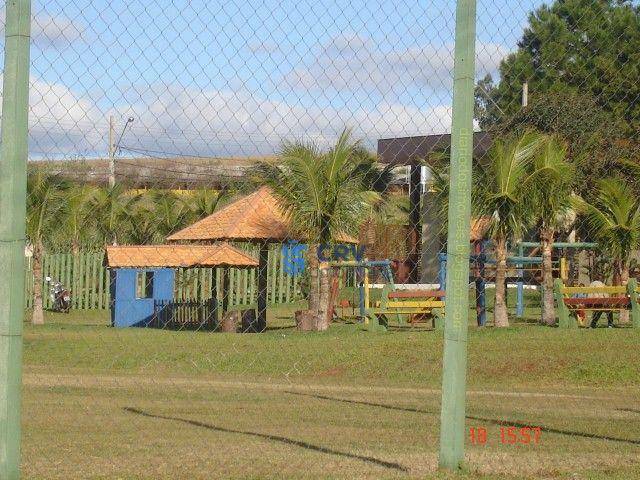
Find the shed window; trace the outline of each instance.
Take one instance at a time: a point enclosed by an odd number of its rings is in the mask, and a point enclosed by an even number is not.
[[[154,271],[139,271],[136,275],[136,298],[141,299],[153,298],[153,289]]]

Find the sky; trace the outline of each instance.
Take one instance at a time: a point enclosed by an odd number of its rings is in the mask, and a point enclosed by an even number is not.
[[[107,153],[108,117],[114,115],[118,137],[128,116],[135,119],[121,138],[119,156],[225,156],[272,155],[284,141],[303,140],[327,147],[345,127],[372,149],[378,138],[448,132],[450,128],[455,2],[451,0],[365,0],[337,1],[321,0],[201,1],[33,0],[30,113],[30,157],[35,158],[79,158],[103,156]],[[499,61],[515,49],[527,21],[528,13],[543,3],[537,0],[478,0],[476,63],[478,78],[490,72],[496,78]]]

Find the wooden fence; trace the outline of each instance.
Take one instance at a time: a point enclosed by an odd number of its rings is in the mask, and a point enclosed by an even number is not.
[[[83,310],[88,309],[106,309],[109,305],[109,279],[108,270],[103,266],[104,252],[81,252],[75,255],[68,253],[45,254],[43,258],[42,278],[37,280],[41,282],[43,295],[43,304],[45,308],[50,308],[52,303],[49,294],[49,287],[44,280],[48,276],[56,281],[60,281],[64,286],[71,291],[71,308]],[[35,280],[31,268],[31,259],[27,257],[26,286],[26,302],[28,308],[32,306],[33,300],[33,288]]]
[[[109,289],[110,281],[108,269],[104,265],[104,252],[88,252],[84,251],[75,255],[68,253],[56,253],[46,254],[43,259],[43,272],[40,281],[42,285],[44,308],[51,308],[49,288],[44,279],[48,276],[61,283],[71,291],[71,309],[109,309],[110,295]],[[272,305],[289,303],[303,298],[301,287],[301,276],[289,276],[284,270],[284,258],[279,244],[270,245],[268,261],[268,303]],[[200,268],[183,269],[179,267],[176,271],[174,299],[178,301],[204,301],[211,298],[211,284],[214,274],[220,292],[222,269]],[[257,285],[256,270],[229,268],[229,277],[228,306],[252,304],[256,302]],[[27,307],[32,307],[34,282],[30,259],[27,258],[26,285]],[[347,275],[350,284],[353,280],[352,276]],[[247,248],[253,254],[257,257],[257,253]]]

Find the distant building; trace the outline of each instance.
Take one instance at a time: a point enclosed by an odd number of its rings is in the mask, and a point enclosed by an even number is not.
[[[390,138],[378,140],[378,146],[377,153],[379,162],[399,166],[405,166],[409,171],[409,182],[408,191],[410,202],[410,210],[409,215],[410,231],[408,241],[408,247],[409,255],[407,261],[410,272],[409,283],[434,283],[438,273],[438,266],[437,255],[443,247],[440,237],[442,228],[435,213],[434,204],[430,199],[430,193],[423,190],[421,185],[426,181],[422,166],[422,162],[429,159],[430,154],[449,150],[451,146],[451,134],[436,134],[423,136]],[[475,132],[473,137],[474,145],[474,158],[478,159],[486,154],[492,143],[491,134],[484,132]]]

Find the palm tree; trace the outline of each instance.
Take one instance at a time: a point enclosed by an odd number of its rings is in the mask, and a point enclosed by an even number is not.
[[[198,189],[190,193],[186,200],[186,203],[189,209],[189,223],[193,223],[213,213],[228,199],[229,195],[228,190],[224,189],[218,191],[210,189]]]
[[[62,217],[63,209],[65,204],[61,189],[61,180],[38,169],[28,176],[27,185],[27,208],[26,229],[28,241],[32,250],[32,270],[34,279],[32,325],[44,325],[42,281],[42,259],[45,252],[45,246],[50,236],[58,227]]]
[[[152,244],[158,242],[159,235],[157,222],[155,217],[156,213],[151,202],[139,198],[132,205],[132,210],[130,211],[131,223],[131,228],[127,230],[126,242],[136,245]]]
[[[350,132],[346,129],[340,136],[336,144],[326,152],[322,152],[316,145],[299,142],[284,144],[279,156],[279,165],[261,164],[259,168],[263,182],[271,187],[280,206],[289,218],[294,234],[309,241],[309,258],[310,280],[309,309],[316,319],[315,324],[317,330],[328,329],[329,291],[329,269],[325,266],[320,267],[316,253],[318,245],[333,242],[341,234],[355,235],[371,204],[379,197],[366,189],[361,158],[357,154],[360,144],[351,140]],[[318,281],[318,270],[320,270],[320,281]]]
[[[121,184],[117,184],[112,187],[100,188],[95,190],[87,203],[92,212],[96,222],[95,228],[97,232],[102,240],[103,244],[108,244],[117,245],[120,241],[125,240],[132,227],[132,213],[138,196],[128,193]]]
[[[388,218],[389,202],[389,196],[390,186],[393,180],[393,164],[388,164],[381,169],[377,163],[377,157],[362,146],[357,146],[354,150],[353,154],[354,160],[357,164],[353,173],[362,179],[362,188],[366,191],[375,192],[377,195],[370,204],[370,211],[364,223],[364,241],[367,251],[371,249],[375,244],[376,236],[376,226],[381,219]]]
[[[593,201],[589,202],[579,198],[575,198],[575,205],[584,218],[586,227],[593,239],[598,242],[600,250],[607,253],[613,264],[613,285],[626,285],[629,279],[629,266],[632,251],[640,247],[640,200],[634,193],[631,187],[624,180],[617,178],[610,178],[600,181],[597,195]]]
[[[505,296],[506,296],[507,246],[509,241],[521,238],[526,228],[532,224],[534,218],[532,202],[525,185],[530,169],[532,160],[542,141],[542,136],[532,132],[527,132],[520,137],[496,141],[489,152],[490,165],[481,168],[476,185],[476,193],[473,200],[475,213],[480,216],[491,217],[488,233],[494,243],[496,262],[494,315],[494,326],[505,327],[509,325]]]
[[[185,200],[169,190],[152,190],[148,191],[137,199],[142,207],[142,212],[148,211],[155,224],[154,242],[163,242],[168,235],[186,226],[188,221],[190,212]]]
[[[553,287],[552,246],[557,232],[571,208],[571,192],[574,175],[574,168],[567,160],[567,153],[565,144],[556,137],[552,136],[546,138],[542,147],[533,160],[533,172],[526,182],[531,188],[532,199],[534,203],[536,220],[539,224],[539,234],[541,243],[543,288],[542,321],[551,326],[555,323],[555,316]]]
[[[90,237],[89,231],[94,229],[88,228],[94,219],[93,213],[88,207],[88,203],[94,194],[96,187],[91,187],[87,185],[72,185],[64,191],[64,215],[62,229],[63,227],[66,244],[71,246],[72,255],[77,255],[82,245],[86,245],[88,237]]]

